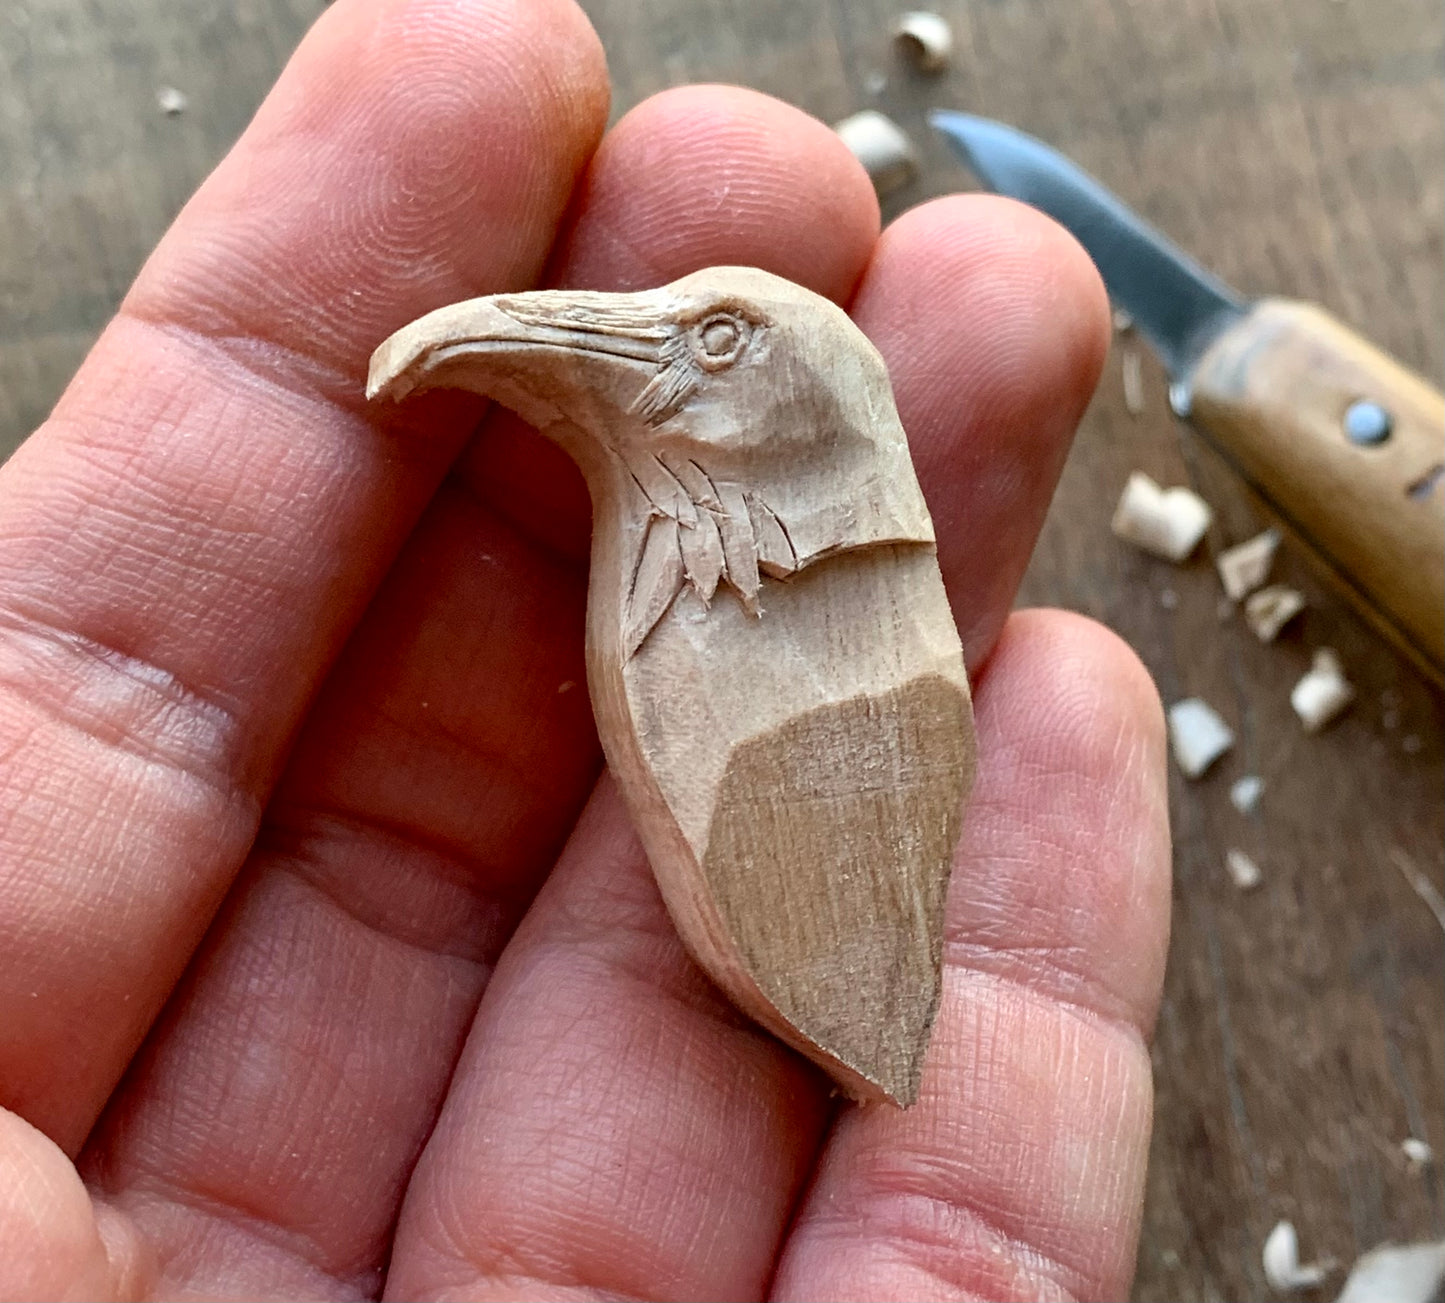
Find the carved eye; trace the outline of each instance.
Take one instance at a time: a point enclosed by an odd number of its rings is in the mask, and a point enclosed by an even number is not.
[[[699,364],[706,370],[715,371],[731,365],[741,355],[750,338],[751,327],[748,322],[730,313],[715,313],[699,323],[695,330],[695,350]]]

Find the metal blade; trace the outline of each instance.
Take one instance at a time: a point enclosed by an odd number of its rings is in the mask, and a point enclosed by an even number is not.
[[[1074,163],[1037,139],[997,121],[949,110],[936,110],[928,118],[988,188],[1038,207],[1068,229],[1094,259],[1115,304],[1128,312],[1176,380],[1185,379],[1194,362],[1221,331],[1244,313],[1247,304],[1225,284],[1213,277]]]

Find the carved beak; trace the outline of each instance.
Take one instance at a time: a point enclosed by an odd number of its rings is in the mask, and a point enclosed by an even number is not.
[[[461,383],[458,372],[482,370],[522,380],[529,371],[548,373],[569,353],[574,361],[593,359],[633,364],[644,381],[657,370],[669,331],[654,305],[639,295],[595,295],[616,303],[612,311],[577,312],[558,305],[559,294],[547,291],[476,299],[441,308],[415,321],[385,340],[371,357],[367,388],[367,398],[402,399],[413,390]]]

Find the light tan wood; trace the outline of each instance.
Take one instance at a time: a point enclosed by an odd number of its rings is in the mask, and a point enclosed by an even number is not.
[[[1445,673],[1445,399],[1427,383],[1312,304],[1265,299],[1210,346],[1192,375],[1191,418],[1215,439],[1325,565],[1331,575],[1370,620],[1395,641],[1438,683]],[[1344,414],[1357,399],[1374,401],[1391,413],[1394,431],[1382,445],[1358,446],[1345,437]]]
[[[510,406],[569,451],[586,474],[595,507],[588,622],[589,685],[600,736],[681,937],[702,966],[741,1009],[825,1068],[851,1097],[913,1101],[939,995],[944,895],[974,761],[972,715],[961,650],[936,561],[934,537],[880,355],[836,305],[754,268],[712,268],[653,291],[624,294],[546,291],[473,300],[431,313],[388,339],[373,356],[368,394],[398,400],[417,387],[465,386]]]

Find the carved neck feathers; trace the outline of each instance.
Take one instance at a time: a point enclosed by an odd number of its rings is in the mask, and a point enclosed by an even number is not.
[[[617,454],[626,474],[623,491],[633,537],[622,643],[624,661],[634,655],[685,587],[690,587],[707,608],[721,586],[727,586],[750,614],[763,619],[765,604],[759,600],[764,578],[782,582],[803,568],[837,553],[890,544],[935,544],[932,524],[907,452],[906,438],[889,396],[875,413],[874,438],[845,457],[838,450],[821,465],[795,467],[790,478],[744,484],[710,473],[704,454],[689,456],[667,448]]]

